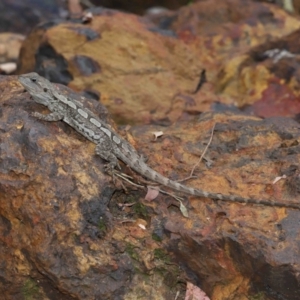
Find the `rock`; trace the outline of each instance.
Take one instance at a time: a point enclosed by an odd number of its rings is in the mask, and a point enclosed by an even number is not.
[[[134,191],[125,181],[129,194],[117,192],[108,175],[103,172],[103,161],[94,155],[94,145],[88,141],[62,122],[42,122],[29,115],[33,111],[46,111],[42,107],[31,101],[14,77],[0,77],[1,107],[0,197],[1,259],[2,273],[0,283],[0,289],[5,299],[24,297],[29,294],[40,299],[128,299],[144,295],[154,295],[154,299],[173,299],[177,292],[184,293],[182,282],[187,280],[201,286],[211,299],[246,298],[264,295],[265,299],[270,299],[276,295],[293,300],[299,298],[298,231],[299,210],[233,203],[216,202],[210,199],[193,197],[183,200],[189,212],[189,218],[182,217],[178,202],[170,196],[159,195],[153,202],[142,201],[147,191]],[[209,166],[202,162],[195,170],[195,178],[185,183],[191,186],[214,192],[232,193],[247,197],[299,202],[299,189],[294,188],[297,183],[299,154],[299,126],[294,120],[283,118],[263,119],[229,112],[203,114],[201,118],[192,122],[179,122],[165,129],[160,126],[140,126],[131,129],[131,139],[138,151],[145,153],[149,157],[148,164],[158,171],[175,180],[186,177],[197,162],[209,139],[212,126],[216,124],[212,141],[205,156]],[[84,100],[90,108],[105,117],[105,108],[96,108],[94,100]],[[154,144],[152,133],[163,129],[163,133]],[[60,87],[63,93],[70,95],[70,89]],[[276,176],[287,176],[273,183]],[[82,100],[80,96],[72,92],[72,96]]]

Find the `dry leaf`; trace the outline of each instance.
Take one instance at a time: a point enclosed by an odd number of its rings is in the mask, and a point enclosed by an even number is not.
[[[0,70],[4,72],[5,74],[9,74],[13,73],[16,69],[17,68],[16,63],[12,62],[7,62],[9,63],[4,63],[0,64]]]
[[[276,184],[279,180],[287,178],[286,177],[286,175],[282,175],[284,176],[279,176],[274,179],[272,183],[272,184]]]
[[[182,202],[182,201],[179,200],[179,199],[175,199],[180,202],[180,210],[183,216],[187,218],[188,218],[188,210],[187,209]]]
[[[145,225],[141,224],[138,224],[138,225],[141,229],[146,230],[146,229]]]
[[[84,24],[89,23],[91,22],[93,18],[93,14],[91,12],[87,12],[82,18],[82,21]]]
[[[204,292],[198,287],[189,282],[187,282],[187,287],[186,291],[185,300],[210,300]]]
[[[163,135],[163,131],[155,131],[157,132],[153,132],[154,137],[154,141],[156,141],[158,137],[162,136]]]
[[[145,200],[150,201],[154,200],[159,194],[159,190],[156,189],[152,187],[147,186],[148,191],[147,192],[146,197],[145,195]]]

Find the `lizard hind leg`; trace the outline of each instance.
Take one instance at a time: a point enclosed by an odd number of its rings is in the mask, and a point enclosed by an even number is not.
[[[148,156],[146,156],[142,154],[139,155],[139,156],[141,160],[145,163],[147,163],[148,159]]]
[[[95,151],[96,155],[100,155],[99,156],[107,161],[108,161],[108,163],[105,167],[105,171],[109,172],[116,168],[121,169],[117,158],[114,154],[111,147],[110,148],[109,143],[105,143],[105,141],[100,141],[100,143],[96,145]]]

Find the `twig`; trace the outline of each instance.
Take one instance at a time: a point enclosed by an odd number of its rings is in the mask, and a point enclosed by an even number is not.
[[[176,181],[179,182],[185,181],[192,178],[196,178],[198,176],[194,176],[193,174],[196,168],[200,163],[202,160],[204,156],[207,151],[208,148],[212,141],[215,125],[214,123],[212,130],[210,138],[207,145],[206,146],[204,150],[204,151],[200,157],[198,161],[193,167],[191,171],[189,176],[183,179],[179,180]]]
[[[156,187],[157,186],[148,186],[149,188],[154,189],[160,192],[160,193],[168,195],[174,198],[179,201],[179,200],[183,200],[183,198],[176,196],[173,194],[168,192]]]
[[[120,172],[116,170],[113,171],[114,175],[115,175],[122,179],[128,183],[136,187],[141,188],[145,188],[145,186],[137,184],[130,180],[130,179],[134,179],[132,177],[126,174]],[[159,191],[160,193],[168,195],[172,197],[178,201],[182,201],[184,199],[179,197],[173,194],[156,187],[157,186],[152,186],[148,185],[148,187]]]
[[[136,187],[140,188],[144,188],[144,186],[137,184],[130,180],[131,178],[132,180],[132,177],[126,174],[120,172],[116,170],[114,170],[113,173],[116,177],[117,176],[125,181],[130,184]]]
[[[170,196],[180,203],[179,208],[184,217],[188,217],[188,212],[186,208],[183,203],[182,204],[183,199],[179,197],[158,188],[151,186],[147,186],[150,187],[150,188],[158,190],[160,193],[169,195]],[[120,172],[116,170],[114,170],[113,173],[116,177],[117,176],[125,181],[130,184],[138,188],[144,188],[144,186],[137,184],[130,180],[133,178],[131,177],[126,174]]]

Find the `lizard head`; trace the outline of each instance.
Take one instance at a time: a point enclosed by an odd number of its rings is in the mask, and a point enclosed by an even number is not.
[[[18,78],[19,81],[23,86],[30,94],[33,97],[34,101],[43,105],[47,106],[51,105],[51,102],[53,102],[54,97],[52,97],[51,84],[46,78],[39,76],[37,73],[33,72],[28,74],[20,75]]]

